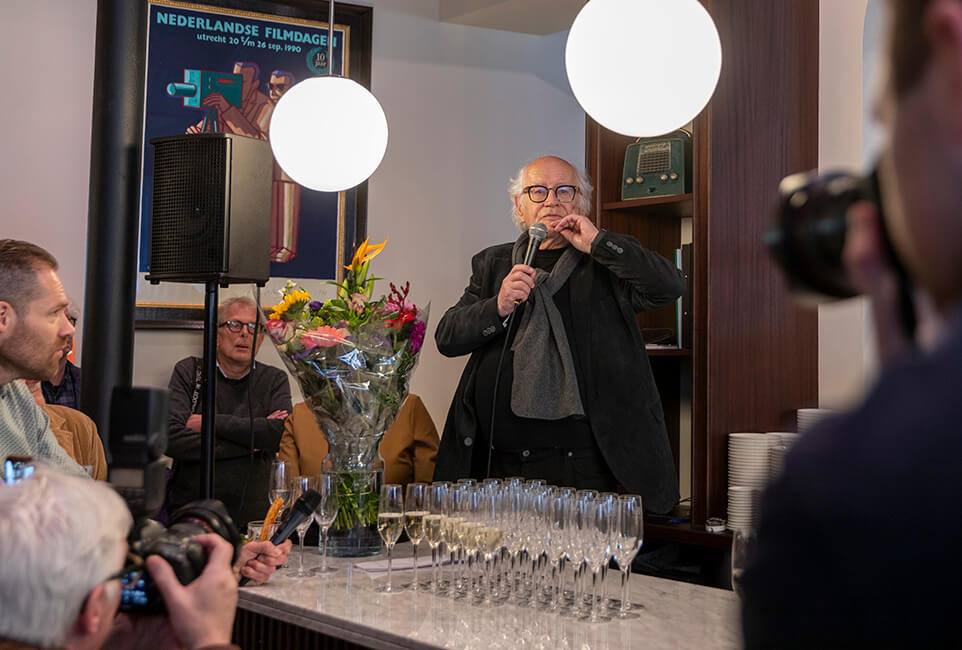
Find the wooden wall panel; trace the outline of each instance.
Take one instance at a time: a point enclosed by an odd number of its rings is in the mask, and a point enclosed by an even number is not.
[[[793,305],[785,289],[784,279],[762,243],[762,234],[769,227],[777,200],[777,184],[785,174],[817,167],[818,72],[818,3],[813,0],[716,0],[706,3],[718,26],[723,48],[722,75],[712,102],[708,168],[707,219],[695,224],[700,241],[707,244],[705,263],[707,326],[705,332],[707,396],[708,474],[708,516],[725,516],[727,481],[727,434],[734,431],[767,431],[782,428],[790,413],[817,400],[817,313]]]

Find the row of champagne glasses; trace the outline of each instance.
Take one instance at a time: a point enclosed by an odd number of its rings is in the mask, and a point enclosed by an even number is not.
[[[327,532],[334,521],[338,510],[338,503],[336,479],[329,475],[305,476],[292,476],[290,465],[287,461],[275,460],[272,465],[269,481],[269,502],[272,503],[279,498],[283,500],[285,507],[289,507],[308,490],[314,490],[320,494],[321,500],[311,516],[296,527],[299,544],[299,557],[298,568],[294,577],[299,578],[332,572],[337,570],[328,566],[327,553]],[[322,554],[322,566],[308,573],[304,568],[304,539],[311,526],[315,521],[320,528],[319,544]]]
[[[511,599],[518,603],[537,604],[540,598],[555,611],[563,610],[565,566],[571,566],[576,579],[571,610],[597,621],[604,620],[603,596],[597,593],[610,560],[614,559],[622,573],[622,594],[618,616],[629,616],[628,588],[631,563],[643,543],[643,513],[641,497],[546,486],[542,480],[489,479],[480,485],[467,478],[456,483],[409,484],[406,500],[401,498],[401,486],[384,486],[381,493],[382,535],[389,552],[389,580],[385,590],[392,589],[390,578],[390,553],[402,529],[406,529],[416,551],[421,539],[427,540],[432,553],[431,591],[461,597],[474,596],[489,604]],[[442,548],[458,560],[448,581],[440,579],[440,552]],[[588,575],[591,579],[591,607],[582,609]],[[412,588],[417,588],[416,573]]]

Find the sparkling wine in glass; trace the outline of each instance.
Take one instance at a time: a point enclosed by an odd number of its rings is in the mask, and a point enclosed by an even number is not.
[[[285,508],[290,505],[292,476],[291,475],[291,467],[288,461],[276,459],[272,463],[269,479],[269,505],[273,503],[277,498],[282,498]]]
[[[407,485],[405,499],[404,528],[413,546],[413,559],[414,563],[411,590],[418,590],[417,574],[418,564],[418,546],[424,535],[424,519],[430,514],[427,510],[426,500],[428,484],[415,482]]]
[[[317,477],[318,491],[321,495],[321,500],[313,516],[314,520],[318,523],[320,530],[319,543],[322,556],[322,564],[320,568],[313,570],[315,575],[324,573],[335,572],[336,568],[328,567],[327,540],[328,530],[336,518],[338,510],[338,503],[337,483],[335,477],[331,475],[322,475]]]
[[[441,543],[445,541],[446,502],[450,483],[446,482],[435,482],[427,487],[426,505],[429,515],[425,517],[425,535],[432,552],[432,577],[431,592],[437,594],[441,588],[439,572],[440,568],[440,551]]]
[[[392,552],[403,528],[403,519],[404,507],[402,486],[395,484],[383,484],[380,493],[377,526],[379,534],[387,547],[388,563],[388,582],[377,589],[378,592],[387,593],[395,591],[392,586]]]

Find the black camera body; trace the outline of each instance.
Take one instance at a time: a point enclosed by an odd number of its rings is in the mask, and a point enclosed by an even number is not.
[[[145,388],[115,387],[112,395],[108,451],[110,455],[109,481],[126,502],[134,518],[134,525],[128,537],[129,555],[139,560],[139,567],[124,575],[120,611],[160,615],[166,611],[161,595],[142,562],[150,555],[158,555],[168,561],[181,584],[189,584],[201,574],[207,562],[206,550],[194,539],[199,535],[210,533],[218,534],[233,545],[235,561],[241,544],[241,536],[223,504],[215,499],[189,503],[171,515],[168,527],[150,518],[157,515],[165,500],[167,468],[161,457],[167,448],[168,391]]]
[[[847,211],[855,202],[868,201],[875,205],[879,213],[879,223],[887,260],[898,281],[900,318],[904,332],[911,340],[916,327],[912,282],[893,245],[887,230],[878,169],[873,169],[867,176],[838,172],[820,174],[813,172],[794,174],[783,179],[779,186],[779,202],[773,225],[763,236],[764,242],[785,273],[791,290],[804,303],[815,304],[830,299],[842,299],[856,296],[861,293],[848,276],[843,260],[847,229]]]
[[[128,539],[130,555],[144,560],[151,555],[158,555],[169,563],[178,579],[185,586],[201,575],[207,561],[206,551],[194,538],[200,534],[216,533],[233,544],[234,552],[232,562],[236,561],[241,542],[240,535],[222,503],[217,500],[205,500],[191,503],[174,512],[167,527],[152,519],[143,519],[137,522]],[[149,574],[141,567],[124,575],[120,611],[148,614],[163,614],[166,610],[161,595]]]

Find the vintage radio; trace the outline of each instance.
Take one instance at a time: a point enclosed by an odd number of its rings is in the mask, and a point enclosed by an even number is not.
[[[663,136],[648,138],[640,138],[626,147],[622,184],[621,200],[626,200],[650,197],[683,194],[691,191],[691,161],[692,157],[691,132],[682,129]]]

